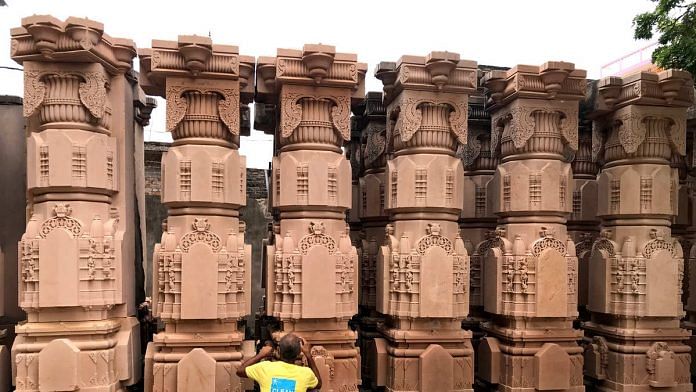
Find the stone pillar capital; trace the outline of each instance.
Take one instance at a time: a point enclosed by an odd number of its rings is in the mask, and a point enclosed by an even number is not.
[[[99,63],[111,74],[118,74],[126,72],[132,68],[132,61],[136,54],[135,44],[130,39],[113,38],[104,33],[104,27],[101,23],[87,19],[71,17],[63,21],[49,15],[34,15],[22,19],[22,27],[11,29],[11,58],[22,65],[28,61],[64,63]]]
[[[586,86],[586,71],[576,69],[573,63],[559,62],[548,62],[540,66],[518,65],[507,71],[493,70],[486,73],[481,80],[487,88],[487,109],[491,112],[492,122],[492,150],[497,151],[500,143],[511,142],[508,148],[503,148],[505,156],[523,152],[552,153],[560,154],[565,152],[574,153],[578,148],[578,102],[584,98]],[[530,144],[527,143],[536,133],[538,141]],[[556,145],[560,136],[562,145]]]

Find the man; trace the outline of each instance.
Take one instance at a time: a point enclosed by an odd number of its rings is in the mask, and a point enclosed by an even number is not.
[[[278,345],[278,353],[281,361],[260,361],[273,356],[274,350],[269,341],[259,352],[256,356],[242,363],[235,373],[240,377],[246,377],[255,380],[260,386],[262,392],[305,392],[309,389],[319,390],[322,384],[320,374],[311,354],[311,346],[302,339],[290,333],[281,338]],[[294,364],[299,358],[300,351],[304,354],[311,369]]]

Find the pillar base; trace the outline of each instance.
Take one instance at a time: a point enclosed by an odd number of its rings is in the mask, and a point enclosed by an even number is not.
[[[474,361],[471,341],[472,333],[468,331],[455,329],[409,330],[389,328],[380,328],[381,338],[374,338],[374,345],[369,354],[374,362],[375,384],[390,392],[410,392],[414,391],[429,392],[464,392],[473,391],[474,371]]]
[[[647,325],[638,325],[631,328],[625,328],[588,322],[583,325],[586,333],[585,364],[585,374],[588,383],[594,384],[597,391],[652,391],[657,388],[662,391],[692,391],[690,364],[691,356],[689,346],[683,343],[691,337],[686,330],[674,326],[674,321],[664,322],[668,325],[661,326],[648,320],[644,320]]]
[[[125,387],[136,383],[141,378],[139,324],[134,317],[93,321],[42,323],[24,323],[16,327],[17,334],[12,349],[12,362],[14,379],[17,391],[38,392],[40,384],[42,391],[51,390],[70,391],[75,390],[97,392],[125,391]]]
[[[580,331],[569,328],[527,329],[510,329],[488,324],[483,327],[488,336],[481,340],[477,352],[477,385],[483,386],[485,390],[496,391],[515,392],[553,390],[576,391],[584,391],[583,378],[583,364],[582,349],[577,343],[582,335]]]
[[[235,373],[242,361],[255,355],[254,341],[244,341],[244,332],[228,332],[237,326],[222,322],[219,326],[227,326],[227,332],[221,331],[226,328],[210,328],[210,332],[194,332],[181,328],[177,331],[166,331],[156,334],[152,342],[148,344],[145,356],[145,391],[187,391],[192,390],[206,392],[253,390],[253,381],[239,378]]]

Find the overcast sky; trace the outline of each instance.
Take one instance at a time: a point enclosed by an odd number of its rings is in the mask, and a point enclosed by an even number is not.
[[[335,45],[338,51],[357,53],[359,61],[368,63],[367,90],[381,90],[381,84],[372,75],[378,61],[396,61],[402,54],[424,55],[433,50],[445,50],[460,53],[461,57],[490,65],[538,64],[551,60],[569,61],[588,71],[588,78],[598,78],[603,65],[644,46],[648,42],[633,40],[632,19],[637,14],[651,9],[655,5],[647,0],[586,0],[582,1],[544,0],[411,1],[349,0],[239,1],[177,1],[7,0],[8,7],[0,7],[0,66],[18,66],[9,58],[10,46],[9,29],[20,25],[21,18],[33,14],[51,14],[61,19],[71,16],[87,17],[104,23],[106,33],[113,36],[133,39],[140,48],[149,47],[152,39],[176,40],[179,34],[211,35],[214,43],[239,45],[241,54],[256,56],[275,55],[277,48],[301,48],[304,43],[321,43]],[[252,136],[242,140],[241,153],[246,155],[248,167],[267,168],[272,152],[270,137],[259,132],[252,132]],[[0,69],[0,94],[22,95],[22,72]],[[164,106],[162,100],[146,132],[148,140],[171,140],[164,130]]]

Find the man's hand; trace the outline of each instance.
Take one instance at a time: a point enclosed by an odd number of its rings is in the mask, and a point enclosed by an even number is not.
[[[259,355],[263,357],[263,358],[267,358],[273,356],[274,349],[270,342],[265,342],[267,343],[263,346],[259,352]]]
[[[301,350],[305,357],[310,358],[311,356],[311,352],[312,346],[303,339],[305,338],[300,338],[301,344]]]

